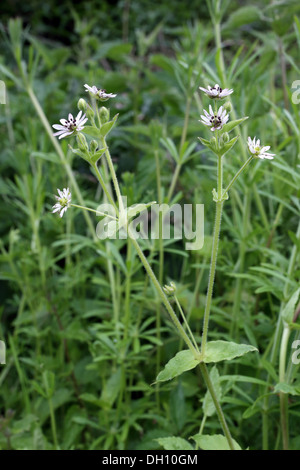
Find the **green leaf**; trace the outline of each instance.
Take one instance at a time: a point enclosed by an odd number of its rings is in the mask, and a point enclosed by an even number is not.
[[[99,134],[100,132],[100,136],[105,137],[111,130],[114,126],[117,119],[119,115],[120,114],[116,114],[112,120],[102,125]]]
[[[237,120],[231,121],[224,125],[222,129],[223,132],[227,132],[228,133],[243,122],[247,119],[248,119],[248,116]]]
[[[106,382],[102,391],[100,400],[108,407],[106,408],[111,408],[117,397],[122,383],[121,376],[121,367],[114,372]]]
[[[99,136],[101,136],[99,129],[93,126],[85,126],[83,130],[82,131],[83,134],[86,134],[92,137],[99,138]]]
[[[281,392],[282,393],[291,395],[295,396],[299,396],[300,394],[300,387],[298,382],[298,385],[293,385],[286,383],[281,382],[281,383],[276,384],[276,385],[274,388],[274,393],[276,394]]]
[[[293,294],[290,299],[289,301],[283,310],[281,314],[283,320],[287,323],[292,323],[294,315],[296,304],[298,301],[298,300],[300,293],[300,288],[298,288]]]
[[[42,375],[43,383],[46,393],[47,398],[49,399],[53,396],[55,388],[55,374],[51,371],[44,371]]]
[[[47,395],[44,390],[41,386],[40,384],[35,381],[31,381],[31,384],[34,390],[38,392],[39,394],[45,398],[47,398]]]
[[[197,434],[192,437],[196,442],[199,447],[203,450],[230,450],[230,448],[226,438],[222,435],[203,435]],[[233,439],[233,443],[235,448],[235,450],[242,450],[238,443]]]
[[[96,164],[99,159],[107,149],[107,147],[100,149],[91,156],[90,159],[93,164]]]
[[[220,383],[220,377],[216,366],[214,366],[211,370],[209,376],[210,374],[210,379],[213,385],[215,393],[219,402],[221,401],[221,397],[222,391]],[[210,393],[207,389],[203,402],[203,406],[202,404],[204,414],[208,417],[212,416],[215,412],[215,406]]]
[[[235,137],[228,142],[224,144],[223,145],[220,150],[220,155],[224,155],[234,146],[237,141],[239,137],[239,135]]]
[[[184,350],[179,352],[167,363],[165,367],[158,375],[155,382],[161,382],[165,381],[170,380],[180,375],[184,372],[190,370],[194,368],[199,364],[199,360],[195,359],[194,355],[191,350]]]
[[[234,11],[229,17],[224,27],[231,30],[239,28],[243,25],[247,24],[248,26],[252,22],[257,21],[261,19],[262,13],[259,8],[253,5],[249,6],[244,6]]]
[[[204,361],[205,363],[218,362],[225,360],[230,360],[236,357],[240,357],[249,352],[258,351],[256,347],[249,345],[244,344],[240,344],[219,340],[217,341],[212,341],[207,343],[205,352]]]
[[[182,438],[173,436],[171,437],[159,438],[155,440],[165,449],[163,450],[194,450],[192,445],[186,440]]]

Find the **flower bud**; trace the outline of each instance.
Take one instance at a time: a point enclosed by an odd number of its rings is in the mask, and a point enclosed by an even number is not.
[[[232,111],[232,107],[231,102],[227,101],[223,104],[223,107],[226,111],[228,113]]]
[[[109,121],[110,117],[110,115],[109,111],[106,107],[102,106],[99,111],[100,119],[102,124],[103,124]]]
[[[77,144],[79,149],[82,151],[88,151],[88,145],[85,137],[82,133],[78,133],[76,137]]]
[[[226,132],[222,134],[220,138],[220,144],[223,145],[228,142],[229,142],[229,134]]]
[[[81,97],[78,101],[77,105],[78,109],[84,113],[86,113],[88,105],[86,101],[82,98]]]
[[[92,140],[90,143],[90,151],[93,155],[97,150],[98,146],[98,144],[96,140]]]
[[[164,291],[166,295],[172,296],[175,295],[177,289],[175,284],[174,282],[170,282],[170,285],[165,285],[163,288]]]

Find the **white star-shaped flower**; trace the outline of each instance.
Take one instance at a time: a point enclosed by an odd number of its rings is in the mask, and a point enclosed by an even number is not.
[[[261,146],[260,143],[260,139],[255,140],[257,139],[256,138],[255,136],[252,140],[249,136],[248,139],[248,147],[251,154],[253,154],[255,158],[266,159],[272,160],[275,155],[276,154],[267,153],[267,152],[270,148],[270,146]]]
[[[213,99],[223,99],[225,98],[232,93],[233,93],[233,89],[226,89],[228,88],[223,89],[217,84],[216,84],[212,87],[208,86],[207,89],[203,88],[204,87],[199,87],[199,89],[206,93],[206,95]]]
[[[69,189],[70,188],[64,188],[63,190],[57,189],[59,196],[54,195],[58,202],[52,207],[52,213],[59,212],[60,217],[64,216],[63,215],[70,206],[71,200],[71,193]]]
[[[111,93],[107,93],[105,89],[98,89],[94,84],[91,88],[89,85],[85,84],[84,87],[86,88],[85,92],[86,91],[93,95],[95,98],[100,100],[101,101],[107,101],[108,99],[116,97],[118,95]]]
[[[82,116],[82,111],[80,111],[74,119],[73,114],[69,113],[67,121],[66,119],[61,119],[60,122],[62,124],[55,124],[51,126],[55,129],[59,131],[53,134],[55,136],[60,136],[57,138],[61,139],[64,138],[84,129],[84,125],[85,123],[88,119],[84,113]]]
[[[221,129],[227,122],[229,118],[229,116],[223,108],[223,106],[220,107],[216,115],[215,113],[214,113],[212,108],[210,104],[209,109],[209,113],[204,109],[203,111],[205,116],[201,115],[201,119],[200,122],[201,122],[205,125],[211,127],[211,131],[213,131]]]

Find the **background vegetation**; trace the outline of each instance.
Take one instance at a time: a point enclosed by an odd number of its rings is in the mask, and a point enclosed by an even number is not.
[[[226,72],[220,66],[218,30],[205,1],[180,1],[151,3],[145,0],[126,0],[113,2],[97,1],[75,3],[9,1],[2,5],[0,76],[7,86],[7,105],[0,105],[1,161],[1,253],[0,257],[1,283],[0,338],[7,343],[7,364],[0,366],[0,449],[159,449],[168,445],[160,438],[174,436],[187,439],[202,428],[208,435],[221,433],[217,417],[203,400],[206,389],[197,371],[187,372],[174,381],[151,386],[162,367],[182,346],[134,251],[123,239],[95,245],[90,231],[99,220],[91,216],[89,226],[82,212],[72,208],[62,220],[51,213],[56,188],[70,187],[77,202],[79,194],[89,207],[97,207],[103,198],[96,179],[84,161],[71,154],[66,140],[60,142],[63,157],[58,153],[38,111],[42,108],[50,125],[76,111],[78,98],[85,97],[84,84],[96,85],[118,95],[108,103],[112,115],[119,113],[118,124],[109,135],[110,149],[128,204],[171,198],[172,202],[205,204],[205,245],[199,252],[185,251],[184,240],[164,241],[163,260],[157,242],[145,247],[160,281],[177,283],[178,297],[194,332],[201,333],[209,264],[214,207],[212,199],[216,168],[213,154],[199,143],[198,136],[210,137],[198,120],[207,102],[197,87],[215,83],[234,88],[232,100],[236,116],[249,116],[238,143],[226,159],[224,178],[228,181],[246,159],[246,136],[257,137],[277,155],[272,162],[256,162],[239,180],[225,206],[209,338],[232,340],[254,345],[260,351],[218,366],[221,403],[234,438],[245,449],[282,449],[279,394],[288,398],[289,448],[300,449],[299,368],[291,362],[291,344],[299,335],[298,304],[288,313],[285,307],[299,285],[300,105],[292,99],[292,83],[300,78],[299,60],[300,41],[299,2],[222,2],[221,38]],[[289,315],[291,327],[283,380],[279,368],[283,312]],[[74,191],[70,173],[79,185],[79,193]],[[171,192],[174,170],[180,173]]]

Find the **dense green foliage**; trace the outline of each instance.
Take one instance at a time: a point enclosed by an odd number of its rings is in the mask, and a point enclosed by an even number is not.
[[[0,272],[1,282],[0,339],[7,343],[6,365],[0,365],[0,449],[169,449],[175,441],[162,439],[177,436],[179,448],[194,448],[194,441],[185,442],[201,430],[206,435],[221,434],[220,425],[199,370],[193,369],[168,382],[154,383],[158,374],[183,345],[129,241],[121,240],[99,241],[92,237],[99,218],[71,207],[62,219],[51,213],[56,188],[71,187],[74,202],[96,208],[104,198],[96,178],[86,162],[72,153],[75,138],[58,140],[64,158],[59,155],[38,109],[36,98],[51,126],[70,113],[76,114],[78,98],[87,98],[83,84],[95,84],[118,96],[107,103],[111,117],[119,113],[117,122],[107,139],[127,205],[154,200],[205,205],[205,243],[201,251],[185,251],[185,240],[164,240],[163,256],[157,239],[141,243],[161,284],[175,281],[179,300],[197,340],[201,338],[214,220],[213,190],[216,178],[215,155],[201,144],[198,137],[210,138],[212,133],[198,122],[208,102],[197,87],[217,83],[233,89],[231,118],[250,117],[239,129],[240,138],[224,162],[224,178],[228,183],[247,158],[247,136],[258,137],[277,155],[273,161],[257,161],[239,177],[224,208],[209,335],[210,340],[225,340],[252,345],[259,350],[209,369],[233,437],[243,449],[282,449],[283,409],[288,409],[289,449],[300,449],[300,380],[298,366],[291,361],[293,341],[299,338],[299,317],[300,181],[300,103],[292,84],[299,79],[300,17],[298,2],[291,1],[258,7],[246,2],[221,2],[224,9],[221,28],[213,24],[206,2],[190,1],[188,9],[182,1],[159,2],[156,8],[147,1],[126,0],[117,2],[83,2],[76,7],[54,2],[25,2],[21,11],[14,11],[14,2],[6,4],[1,39],[0,76],[7,88],[6,104],[0,104],[1,162],[1,235]],[[220,29],[225,66],[224,72],[217,40]],[[283,320],[290,326],[288,339],[283,334]],[[180,174],[171,190],[175,168]],[[195,441],[200,448],[203,438]]]

